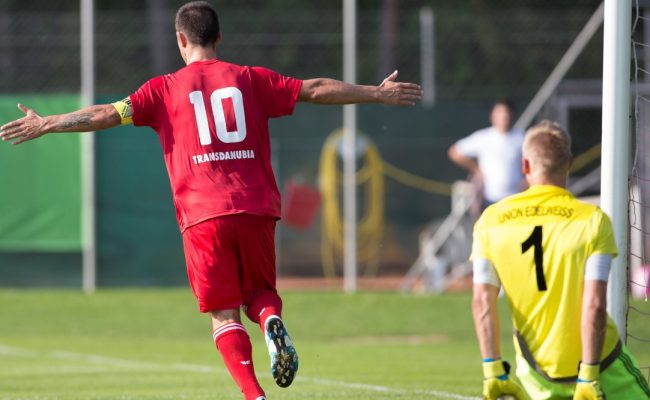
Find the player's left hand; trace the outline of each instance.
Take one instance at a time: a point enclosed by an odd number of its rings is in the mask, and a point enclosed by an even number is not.
[[[484,400],[496,400],[507,395],[512,396],[518,400],[528,400],[529,398],[523,388],[515,381],[509,377],[510,366],[507,362],[500,360],[483,362],[484,375],[485,379],[483,383],[483,396]]]
[[[578,378],[574,393],[573,400],[605,400],[606,397],[600,386],[599,378],[600,378],[600,364],[588,364],[580,363]]]
[[[606,397],[602,391],[598,380],[594,381],[586,382],[579,382],[576,384],[576,388],[574,392],[573,400],[605,400]]]
[[[21,104],[18,104],[18,108],[26,115],[24,117],[11,122],[7,123],[0,127],[0,137],[2,141],[13,140],[12,144],[19,144],[39,137],[48,132],[44,129],[45,119],[33,110]]]
[[[384,104],[391,105],[414,106],[422,97],[422,90],[420,86],[412,83],[396,82],[398,71],[396,70],[386,78],[385,78],[379,87],[380,101]]]

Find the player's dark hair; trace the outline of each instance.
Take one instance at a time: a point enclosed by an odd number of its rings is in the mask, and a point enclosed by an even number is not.
[[[194,1],[184,5],[178,10],[175,20],[175,26],[176,30],[183,33],[187,38],[190,43],[204,47],[215,44],[220,36],[219,20],[216,10],[207,1]]]

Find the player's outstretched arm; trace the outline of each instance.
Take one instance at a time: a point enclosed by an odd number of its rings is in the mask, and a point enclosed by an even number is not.
[[[344,104],[367,103],[380,103],[388,105],[411,106],[415,105],[422,97],[422,90],[420,86],[412,83],[396,82],[398,72],[395,71],[378,86],[355,85],[333,79],[323,78],[310,79],[303,82],[299,95],[299,101],[320,104],[340,105]]]
[[[48,133],[61,132],[84,132],[97,131],[120,125],[121,118],[114,106],[109,104],[105,105],[96,105],[84,108],[70,113],[47,116],[41,116],[33,110],[18,103],[18,107],[26,116],[11,122],[7,123],[0,127],[0,138],[4,141],[10,140],[14,145],[40,137]]]

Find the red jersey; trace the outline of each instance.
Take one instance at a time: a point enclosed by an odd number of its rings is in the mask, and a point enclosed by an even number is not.
[[[181,231],[204,220],[225,215],[243,213],[280,218],[280,196],[271,166],[268,119],[292,114],[303,81],[280,75],[265,68],[240,66],[215,59],[207,61],[194,62],[174,73],[151,79],[130,96],[134,126],[151,126],[158,134],[170,180],[177,217]]]

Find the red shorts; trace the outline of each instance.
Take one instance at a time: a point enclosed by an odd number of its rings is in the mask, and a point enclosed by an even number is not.
[[[248,303],[252,296],[261,291],[276,291],[275,249],[274,236],[276,222],[275,218],[244,214],[234,214],[211,219],[192,226],[185,230],[182,236],[189,281],[193,292],[198,301],[200,312],[206,312],[238,308]]]

